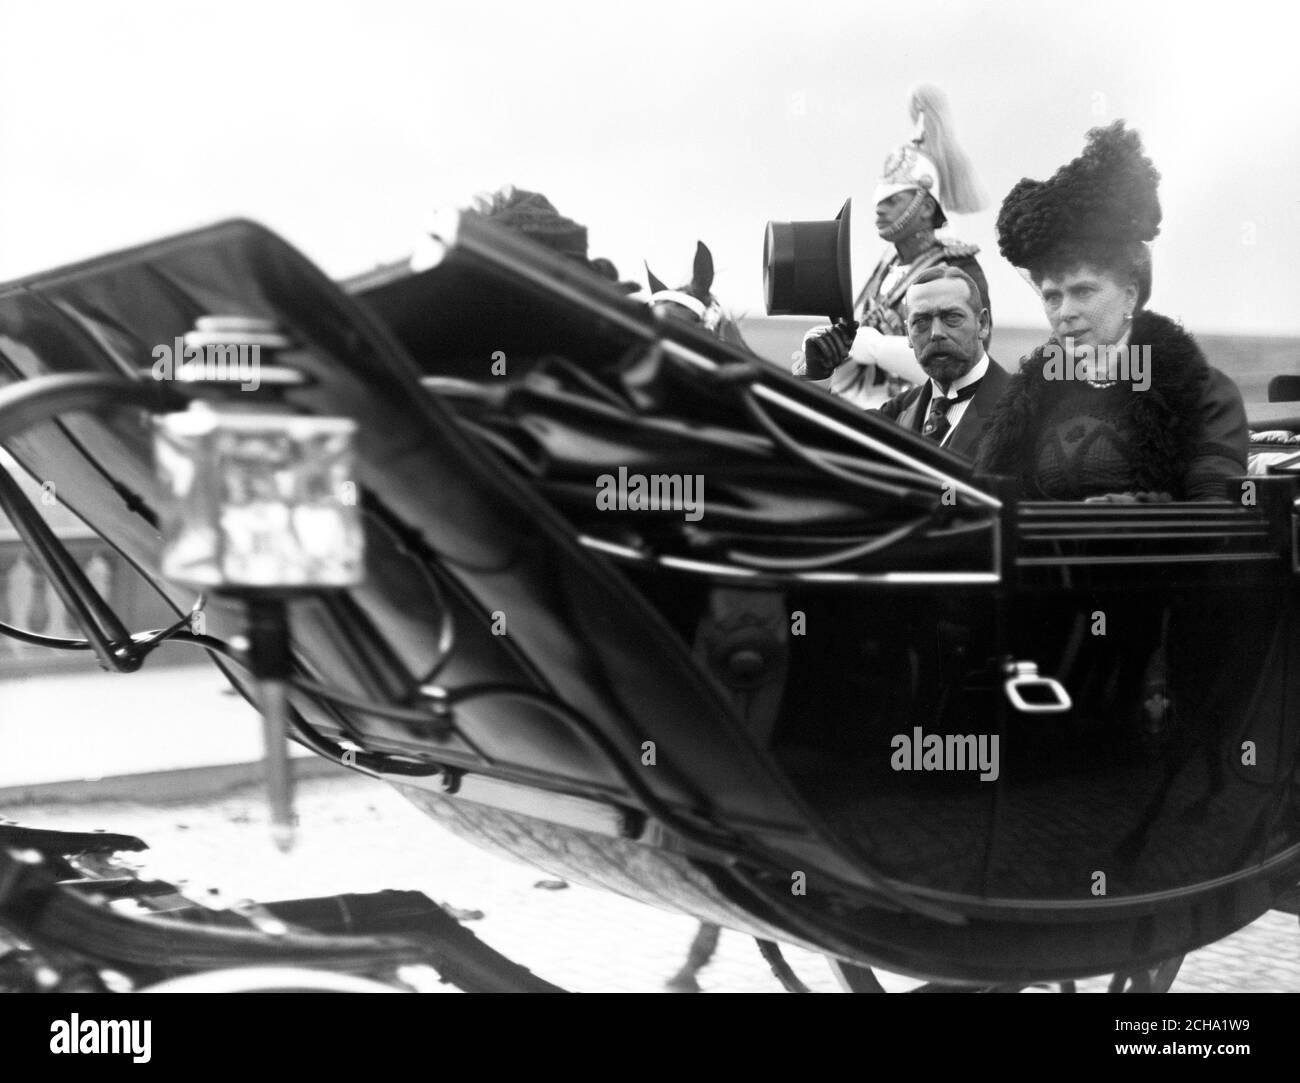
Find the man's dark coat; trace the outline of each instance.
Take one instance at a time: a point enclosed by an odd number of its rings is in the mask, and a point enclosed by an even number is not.
[[[974,459],[994,408],[1010,382],[1011,376],[990,356],[988,369],[945,446],[947,450]],[[892,398],[879,407],[879,413],[914,431],[920,431],[929,409],[930,395],[930,381]]]

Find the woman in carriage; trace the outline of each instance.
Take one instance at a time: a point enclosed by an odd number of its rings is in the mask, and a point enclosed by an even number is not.
[[[1143,153],[1138,135],[1119,122],[1090,132],[1085,152],[1043,183],[1024,178],[1006,197],[997,222],[1002,255],[1026,273],[1040,293],[1053,337],[1024,361],[996,409],[977,460],[982,470],[1018,476],[1022,494],[1033,499],[1226,500],[1225,480],[1246,474],[1249,433],[1241,395],[1228,377],[1208,364],[1193,338],[1171,320],[1146,308],[1152,289],[1150,242],[1159,231],[1158,173]]]

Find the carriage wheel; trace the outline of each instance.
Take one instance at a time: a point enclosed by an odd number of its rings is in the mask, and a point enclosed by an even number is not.
[[[205,971],[174,978],[135,990],[141,993],[400,993],[410,991],[404,988],[354,975],[310,968],[272,965],[257,967],[242,967]]]
[[[841,986],[842,991],[852,993],[887,993],[870,968],[847,963],[827,955],[827,960],[834,975]]]
[[[870,968],[847,963],[830,956],[826,956],[830,967],[844,992],[857,993],[888,993]],[[912,993],[1014,993],[1033,988],[1050,988],[1050,983],[1006,983],[983,986],[960,985],[938,982],[928,982],[906,991]],[[1076,993],[1075,981],[1063,981],[1055,984],[1060,993]],[[1169,983],[1174,979],[1170,975]]]
[[[1167,993],[1177,976],[1185,956],[1179,955],[1166,960],[1154,966],[1126,972],[1118,972],[1113,976],[1108,989],[1108,993]]]

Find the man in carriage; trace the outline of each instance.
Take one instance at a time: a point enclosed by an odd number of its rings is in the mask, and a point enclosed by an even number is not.
[[[958,266],[937,264],[918,275],[908,289],[906,299],[908,342],[927,378],[923,383],[895,396],[880,406],[880,413],[956,453],[975,459],[992,412],[1012,377],[987,353],[986,344],[990,327],[987,308],[982,308],[980,284]]]
[[[910,112],[917,129],[912,141],[895,149],[887,158],[874,193],[877,233],[888,245],[855,302],[855,320],[814,328],[804,339],[802,356],[792,365],[794,374],[866,409],[876,408],[908,387],[926,381],[905,336],[904,298],[909,287],[924,273],[934,267],[955,266],[979,284],[984,308],[990,309],[987,282],[976,257],[977,246],[935,236],[947,222],[947,213],[972,213],[986,204],[966,157],[954,140],[946,99],[936,86],[922,85],[911,92]]]

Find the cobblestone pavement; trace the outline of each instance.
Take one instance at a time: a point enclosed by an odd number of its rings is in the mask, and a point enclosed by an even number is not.
[[[571,885],[560,889],[545,873],[492,856],[448,833],[387,786],[361,777],[340,776],[303,782],[297,799],[301,828],[296,849],[281,856],[271,844],[261,792],[252,788],[204,802],[161,805],[122,803],[0,807],[0,818],[56,829],[103,829],[140,835],[152,848],[138,858],[144,874],[184,883],[190,894],[214,887],[230,903],[245,897],[262,901],[389,888],[414,889],[469,915],[468,925],[480,938],[541,976],[568,989],[591,992],[658,991],[683,962],[697,923],[611,894]],[[1300,934],[1295,917],[1272,912],[1232,937],[1189,955],[1173,987],[1173,992],[1300,992]],[[703,991],[777,992],[781,990],[749,937],[724,930],[715,958],[699,975]],[[788,947],[784,955],[803,981],[818,992],[839,989],[823,957]],[[881,974],[885,987],[898,992],[917,983],[905,977]],[[1081,982],[1081,991],[1104,991],[1105,978]]]

